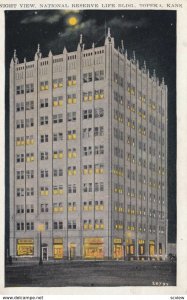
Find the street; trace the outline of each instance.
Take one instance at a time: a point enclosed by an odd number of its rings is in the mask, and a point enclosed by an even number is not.
[[[122,261],[66,261],[62,262],[46,262],[40,267],[37,262],[18,263],[11,265],[7,265],[5,273],[5,287],[54,287],[83,286],[87,287],[94,286],[102,287],[113,286],[176,286],[176,264],[169,262],[162,262],[134,261],[130,262]]]

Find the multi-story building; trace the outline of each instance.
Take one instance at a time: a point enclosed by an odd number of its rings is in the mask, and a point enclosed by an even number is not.
[[[10,65],[10,255],[19,257],[28,256],[37,258],[40,254],[40,243],[41,241],[43,259],[53,258],[113,259],[165,257],[167,250],[167,87],[162,79],[161,84],[154,73],[150,75],[145,64],[141,67],[135,57],[129,60],[122,44],[118,51],[114,46],[114,41],[109,30],[103,46],[85,49],[81,37],[76,52],[67,52],[66,47],[61,55],[53,55],[50,50],[48,57],[42,58],[39,45],[33,61],[20,63],[15,52]]]

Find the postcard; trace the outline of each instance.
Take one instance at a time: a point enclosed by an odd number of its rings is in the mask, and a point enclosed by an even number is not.
[[[50,288],[50,295],[80,294],[163,295],[177,296],[186,294],[186,203],[185,199],[186,97],[186,37],[185,26],[186,1],[176,2],[134,1],[130,3],[122,1],[93,1],[59,1],[51,3],[47,1],[21,1],[0,3],[1,29],[2,124],[1,128],[2,148],[2,169],[1,173],[2,191],[1,203],[2,207],[2,275],[1,294],[24,298],[22,294],[37,295],[38,299],[45,296]]]

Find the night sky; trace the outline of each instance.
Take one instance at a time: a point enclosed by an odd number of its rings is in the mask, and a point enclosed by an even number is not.
[[[6,113],[5,119],[6,145],[6,208],[7,224],[6,229],[8,233],[8,213],[9,209],[8,200],[8,170],[9,166],[8,159],[8,150],[9,144],[8,133],[9,129],[8,120],[9,109],[8,88],[9,80],[8,76],[9,64],[13,54],[13,50],[16,49],[18,58],[21,63],[26,56],[27,61],[34,59],[34,55],[37,49],[37,45],[39,42],[43,57],[47,56],[50,49],[53,54],[61,54],[65,45],[69,52],[76,50],[80,35],[82,32],[85,48],[91,48],[93,41],[97,47],[104,44],[106,27],[111,27],[111,34],[115,39],[115,47],[120,46],[120,41],[124,39],[124,45],[128,52],[128,58],[132,57],[133,50],[135,50],[136,57],[142,66],[144,59],[151,74],[156,70],[156,74],[159,79],[165,78],[165,82],[168,86],[168,192],[169,242],[176,242],[176,11],[154,11],[116,10],[112,11],[108,10],[82,10],[76,11],[54,10],[22,11],[5,11],[6,31],[6,46],[5,50],[6,68],[6,101],[5,105]],[[8,241],[8,234],[6,234],[6,245]]]

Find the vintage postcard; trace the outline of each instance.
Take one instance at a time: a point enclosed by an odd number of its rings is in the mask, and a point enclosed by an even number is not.
[[[185,230],[186,214],[185,191],[186,105],[186,40],[185,25],[186,1],[176,2],[136,2],[130,3],[119,0],[117,2],[107,1],[46,2],[40,1],[8,3],[0,4],[2,31],[1,43],[2,47],[1,73],[3,85],[2,104],[2,144],[3,159],[2,164],[2,213],[4,241],[2,247],[2,294],[22,295],[22,290],[26,294],[46,295],[49,287],[57,294],[76,293],[105,293],[128,294],[141,294],[185,295],[187,282],[186,269],[186,237]]]

